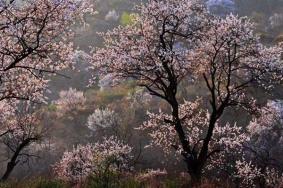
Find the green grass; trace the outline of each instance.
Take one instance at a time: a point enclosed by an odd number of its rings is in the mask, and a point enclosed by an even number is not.
[[[0,188],[69,188],[70,186],[63,182],[58,180],[53,180],[42,178],[31,178],[33,179],[18,181],[9,181],[4,183],[0,183]]]
[[[91,177],[80,185],[75,187],[80,188],[158,188],[179,188],[188,187],[188,182],[184,179],[166,177],[162,178],[153,178],[148,180],[144,182],[139,182],[134,176],[126,177],[122,177],[116,174],[110,174],[107,179],[95,177]],[[5,183],[0,183],[0,188],[72,188],[74,187],[67,183],[65,183],[59,180],[40,177],[38,178],[32,178],[27,180],[17,181],[9,181]],[[212,181],[204,181],[200,187],[212,188],[216,188],[220,187],[225,188],[229,188],[232,186],[224,182],[220,183],[216,183]]]
[[[84,187],[85,188],[141,188],[145,187],[132,176],[130,177],[126,177],[121,174],[109,171],[105,172],[107,173],[103,173],[98,176],[92,175],[94,176],[89,177]]]

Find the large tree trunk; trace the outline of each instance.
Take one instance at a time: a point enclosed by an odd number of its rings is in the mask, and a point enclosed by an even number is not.
[[[187,169],[189,174],[191,178],[191,186],[196,186],[200,185],[202,176],[202,168],[198,161],[196,160],[190,160],[190,159],[186,161],[187,165]]]
[[[172,113],[175,129],[177,133],[182,146],[183,151],[184,149],[183,155],[185,163],[186,161],[187,170],[191,177],[191,182],[192,186],[197,186],[201,183],[202,173],[203,167],[206,161],[199,161],[197,154],[198,153],[192,153],[189,141],[187,140],[179,115],[179,105],[177,100],[175,94],[172,94],[170,100],[169,99],[172,109]]]
[[[193,187],[199,187],[201,184],[202,176],[200,172],[194,172],[196,173],[192,173],[190,174],[191,180],[190,186],[191,185]]]
[[[15,161],[12,161],[8,162],[6,170],[4,174],[1,179],[1,181],[6,181],[9,177],[11,173],[16,165],[16,162]]]

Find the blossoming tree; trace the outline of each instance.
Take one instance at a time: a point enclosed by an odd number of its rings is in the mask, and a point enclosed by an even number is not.
[[[5,144],[12,155],[7,165],[7,169],[2,179],[6,180],[14,168],[24,157],[29,158],[30,154],[26,153],[26,148],[41,138],[41,134],[37,127],[38,122],[35,114],[19,114],[18,111],[24,106],[18,102],[24,100],[40,102],[45,101],[44,92],[49,81],[45,74],[60,74],[59,71],[67,67],[71,67],[73,60],[73,50],[72,37],[75,35],[72,29],[76,21],[81,20],[86,13],[93,13],[92,1],[68,0],[26,0],[22,1],[14,0],[1,0],[0,3],[0,106],[1,142]]]
[[[7,1],[1,0],[0,3],[0,100],[7,99],[42,100],[43,96],[43,90],[49,82],[44,73],[59,74],[58,71],[71,65],[73,51],[72,37],[74,33],[71,28],[75,21],[81,19],[84,14],[88,12],[93,13],[91,1],[80,1],[62,0],[58,1],[52,0],[31,0],[21,1],[11,0]]]
[[[150,0],[147,4],[139,7],[140,15],[133,24],[125,27],[120,27],[103,35],[105,40],[105,48],[97,49],[93,55],[93,69],[99,69],[102,74],[111,73],[118,80],[129,78],[137,80],[138,85],[146,87],[150,94],[165,100],[171,106],[171,114],[149,114],[150,120],[139,128],[148,130],[153,139],[153,143],[158,145],[168,151],[169,146],[179,152],[186,163],[187,169],[194,181],[199,181],[203,172],[209,161],[214,157],[241,144],[241,137],[245,137],[238,126],[220,122],[224,112],[229,108],[242,108],[250,111],[254,107],[255,102],[249,94],[248,89],[253,86],[261,86],[265,89],[269,89],[271,85],[282,81],[282,63],[280,59],[283,50],[278,46],[268,48],[263,46],[253,32],[253,26],[248,19],[236,17],[232,15],[222,18],[215,17],[209,14],[199,1],[177,0],[164,0],[160,1]],[[196,82],[201,81],[205,83],[209,96],[209,109],[199,110],[203,105],[198,105],[199,101],[181,103],[177,96],[179,83],[186,78]]]
[[[87,126],[90,130],[95,131],[100,128],[109,128],[114,129],[117,125],[117,117],[115,112],[110,109],[106,108],[105,109],[101,109],[97,108],[99,109],[95,109],[94,113],[93,113],[88,117]]]

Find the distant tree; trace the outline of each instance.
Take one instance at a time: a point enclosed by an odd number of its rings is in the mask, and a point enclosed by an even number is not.
[[[59,92],[59,99],[55,101],[54,102],[55,105],[57,105],[59,112],[63,114],[68,112],[72,112],[73,110],[81,108],[85,105],[86,99],[83,92],[81,91],[77,91],[76,89],[70,88],[68,89],[70,90],[64,90]]]
[[[99,69],[101,74],[111,73],[117,79],[123,80],[128,78],[135,79],[139,85],[147,88],[150,94],[165,100],[171,106],[171,114],[150,114],[150,120],[140,128],[149,130],[154,143],[165,149],[169,147],[173,148],[181,155],[194,182],[199,182],[205,169],[213,160],[220,159],[225,152],[240,146],[245,137],[237,125],[231,125],[220,121],[225,111],[230,108],[241,108],[250,112],[257,109],[253,98],[249,94],[249,88],[256,86],[269,90],[272,85],[282,81],[282,64],[280,60],[283,49],[278,46],[268,48],[263,46],[253,32],[253,25],[247,18],[239,18],[232,15],[222,18],[209,15],[205,8],[200,2],[184,0],[179,1],[171,0],[165,0],[159,1],[152,0],[139,8],[140,16],[136,18],[134,24],[123,27],[119,27],[103,35],[106,47],[96,50],[93,55],[93,69]],[[188,79],[192,82],[202,81],[206,83],[210,106],[208,110],[200,110],[202,101],[186,102],[182,105],[177,97],[178,87],[182,79]]]
[[[115,112],[107,108],[103,109],[95,109],[94,113],[93,113],[88,117],[87,126],[90,130],[95,131],[100,128],[111,128],[111,129],[117,126],[118,120],[117,116]]]
[[[132,135],[132,130],[130,126],[128,126],[129,122],[123,121],[123,119],[118,116],[118,113],[113,110],[109,108],[96,108],[93,113],[89,115],[87,121],[86,126],[91,130],[91,134],[96,136],[95,137],[115,136],[119,139],[126,141],[127,140],[129,141]],[[126,112],[124,113],[129,116],[131,115]]]

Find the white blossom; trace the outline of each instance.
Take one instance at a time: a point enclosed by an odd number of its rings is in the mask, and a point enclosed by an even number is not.
[[[117,119],[116,114],[115,112],[107,108],[103,109],[96,109],[93,114],[91,114],[88,118],[87,123],[87,127],[93,131],[94,131],[98,128],[107,128],[115,126],[116,122],[117,124]]]
[[[109,21],[110,20],[117,21],[119,18],[120,17],[116,10],[113,10],[109,11],[105,17],[105,20]]]

